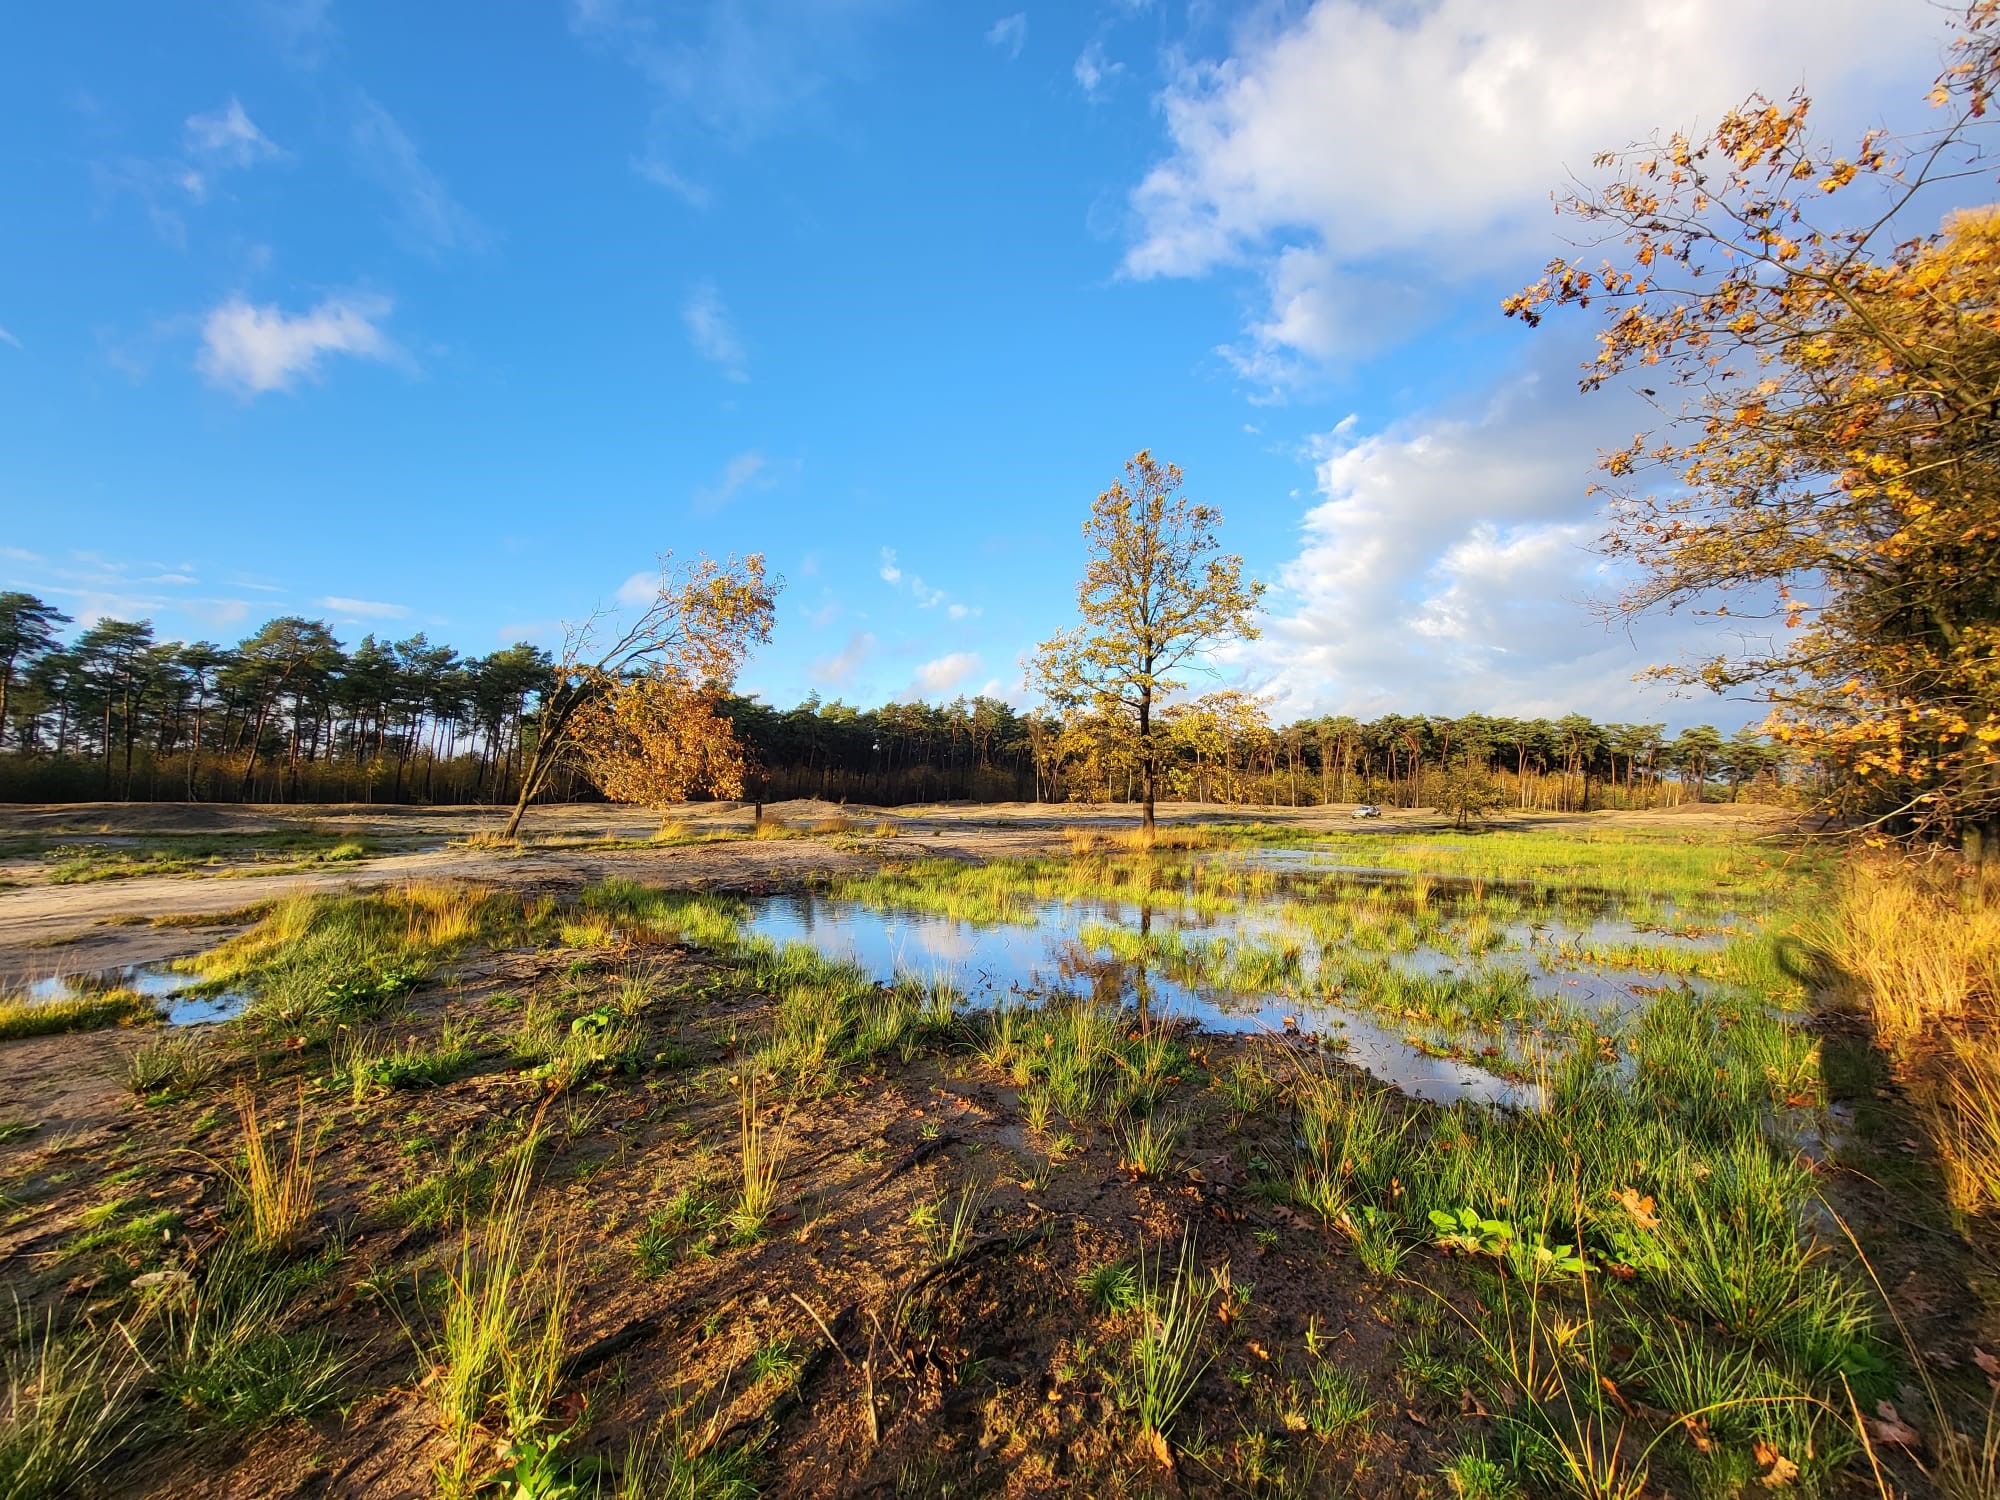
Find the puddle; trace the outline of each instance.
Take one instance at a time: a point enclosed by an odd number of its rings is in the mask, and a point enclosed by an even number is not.
[[[1646,968],[1589,964],[1580,955],[1640,945],[1683,965],[1721,948],[1741,914],[1591,889],[1335,865],[1301,850],[1269,849],[1201,857],[1157,874],[1150,899],[1024,899],[1003,922],[985,922],[804,892],[753,900],[745,930],[779,943],[800,942],[853,961],[882,982],[903,974],[950,981],[978,1008],[1014,997],[1066,993],[1183,1016],[1219,1032],[1303,1030],[1340,1043],[1351,1061],[1407,1093],[1440,1102],[1532,1103],[1536,1086],[1499,1075],[1520,1070],[1533,1028],[1633,1010],[1663,987],[1713,988],[1703,977]],[[1492,981],[1520,997],[1502,1029],[1441,1030],[1423,1014],[1341,1003],[1342,971],[1372,995],[1371,975],[1414,981]],[[1195,962],[1218,946],[1250,957],[1248,978],[1235,965]]]
[[[128,990],[153,1000],[169,1026],[213,1023],[232,1019],[244,1009],[250,997],[245,993],[198,994],[188,992],[199,982],[161,962],[39,979],[26,984],[23,994],[31,1002],[46,1002],[106,993],[115,990]]]
[[[1052,903],[1031,923],[982,925],[934,915],[892,911],[804,892],[755,901],[745,931],[779,942],[804,942],[831,956],[851,959],[882,981],[906,974],[952,981],[974,1007],[985,1008],[1017,996],[1045,996],[1059,992],[1129,1005],[1143,992],[1153,1013],[1194,1016],[1208,1030],[1233,1033],[1294,1030],[1322,1035],[1355,1064],[1411,1095],[1442,1103],[1460,1100],[1527,1106],[1536,1091],[1457,1058],[1428,1055],[1370,1013],[1321,1002],[1311,997],[1213,988],[1174,980],[1152,966],[1107,957],[1076,941],[1079,913],[1062,903]],[[1122,915],[1136,928],[1138,909],[1099,905],[1088,913],[1093,921],[1115,921]]]

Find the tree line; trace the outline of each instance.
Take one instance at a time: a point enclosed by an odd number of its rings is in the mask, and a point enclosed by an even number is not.
[[[234,645],[160,640],[149,622],[101,619],[73,632],[61,611],[29,593],[0,593],[0,795],[9,800],[186,800],[296,802],[507,803],[518,798],[557,679],[558,659],[526,642],[477,657],[415,635],[344,645],[325,622],[289,616],[272,620]],[[1497,779],[1512,806],[1558,809],[1663,805],[1694,797],[1784,797],[1807,771],[1770,741],[1744,731],[1727,738],[1706,725],[1667,735],[1663,725],[1461,715],[1329,716],[1274,725],[1253,696],[1225,691],[1165,705],[1159,719],[1159,790],[1172,799],[1274,806],[1356,802],[1434,806],[1439,777],[1470,759]],[[1086,711],[1025,710],[988,696],[864,707],[813,696],[788,709],[731,693],[717,707],[744,747],[748,795],[892,804],[939,800],[1138,801],[1144,767],[1117,726]],[[596,795],[583,766],[558,760],[539,795],[551,800]]]

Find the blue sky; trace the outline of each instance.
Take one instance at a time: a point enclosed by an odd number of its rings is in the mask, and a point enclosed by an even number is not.
[[[1274,585],[1266,637],[1226,666],[1281,712],[1578,708],[1612,717],[1741,719],[1727,704],[1673,705],[1628,680],[1648,659],[1700,640],[1698,622],[1608,633],[1582,601],[1609,581],[1589,551],[1593,453],[1632,429],[1624,398],[1574,394],[1582,325],[1529,334],[1496,307],[1555,249],[1546,194],[1601,147],[1714,115],[1752,88],[1809,85],[1839,129],[1907,111],[1937,68],[1939,13],[1917,0],[1689,0],[1666,16],[1540,0],[1226,6],[1130,0],[1025,7],[859,0],[399,4],[338,0],[219,0],[215,5],[43,5],[11,18],[0,57],[0,512],[0,586],[37,590],[76,615],[152,616],[164,635],[232,640],[276,612],[326,617],[344,638],[423,631],[475,653],[524,637],[545,642],[647,569],[657,551],[763,551],[788,580],[777,635],[747,683],[772,701],[1018,691],[1021,654],[1067,619],[1088,503],[1140,446],[1183,466],[1191,493],[1224,509],[1226,542]]]

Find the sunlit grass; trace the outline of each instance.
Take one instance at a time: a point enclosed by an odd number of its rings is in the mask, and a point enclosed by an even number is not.
[[[0,999],[0,1040],[86,1031],[158,1020],[158,1010],[152,1001],[130,990],[112,990],[103,993],[76,995],[46,1000]]]

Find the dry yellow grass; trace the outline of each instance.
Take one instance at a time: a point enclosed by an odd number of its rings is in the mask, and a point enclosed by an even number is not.
[[[246,1089],[237,1093],[237,1108],[244,1135],[245,1167],[232,1177],[245,1202],[253,1242],[261,1249],[284,1250],[295,1244],[314,1211],[315,1147],[309,1143],[304,1093],[301,1087],[297,1118],[291,1129],[289,1151],[275,1144],[262,1128],[254,1097]],[[272,1135],[284,1129],[282,1118]]]
[[[1838,968],[1845,1000],[1868,1017],[1906,1082],[1939,1163],[1951,1203],[1963,1215],[2000,1211],[2000,880],[1991,872],[1944,863],[1925,865],[1877,858],[1850,863],[1836,911],[1820,933]]]
[[[468,939],[478,931],[481,908],[493,892],[491,887],[456,881],[411,881],[402,888],[396,899],[405,909],[409,943],[413,946],[446,947]]]

